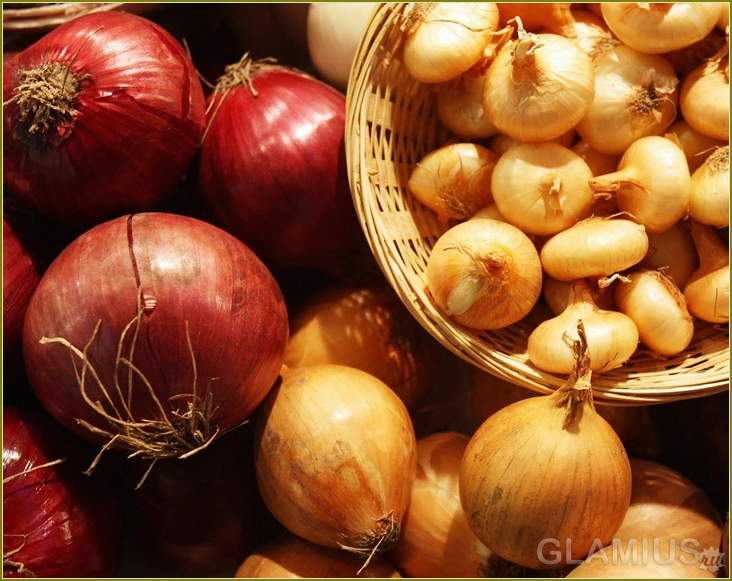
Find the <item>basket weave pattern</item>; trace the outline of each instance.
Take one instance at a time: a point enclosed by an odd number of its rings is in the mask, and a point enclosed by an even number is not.
[[[497,331],[481,332],[462,327],[445,316],[434,303],[427,289],[426,267],[431,248],[447,227],[438,221],[435,213],[414,200],[407,187],[408,179],[417,162],[429,152],[444,144],[449,135],[437,119],[432,88],[412,79],[401,63],[402,38],[412,3],[377,4],[355,57],[347,94],[346,147],[353,200],[368,242],[386,278],[415,318],[443,345],[472,364],[505,380],[542,393],[549,393],[564,383],[567,378],[542,372],[530,363],[527,352],[527,338],[537,324],[552,315],[541,301],[529,315],[518,323]],[[623,367],[593,376],[593,392],[596,399],[609,403],[626,404],[658,403],[707,395],[726,390],[729,386],[729,327],[697,323],[694,339],[684,352],[674,357],[664,358],[640,350]]]

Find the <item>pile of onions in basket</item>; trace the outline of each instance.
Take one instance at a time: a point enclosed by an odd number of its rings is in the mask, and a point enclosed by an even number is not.
[[[24,355],[30,384],[41,402],[56,419],[78,435],[150,460],[184,457],[206,446],[212,439],[240,425],[263,400],[278,378],[288,335],[288,317],[281,290],[270,272],[248,247],[226,232],[201,220],[165,213],[143,213],[119,217],[89,229],[63,250],[42,277],[28,307],[23,334]]]
[[[728,247],[723,237],[729,224],[729,158],[728,133],[729,99],[704,98],[728,89],[729,40],[718,42],[721,7],[708,5],[686,10],[670,5],[607,7],[591,15],[581,7],[556,5],[550,11],[497,3],[500,21],[461,29],[462,67],[439,79],[426,78],[416,64],[439,52],[437,44],[413,40],[437,26],[430,8],[411,11],[405,37],[404,69],[434,95],[434,113],[449,132],[447,141],[417,158],[407,183],[410,196],[433,212],[443,231],[428,254],[425,283],[435,306],[456,323],[477,331],[505,328],[542,309],[561,284],[569,296],[536,328],[527,342],[530,362],[543,371],[567,375],[574,367],[561,338],[576,339],[576,320],[584,320],[593,371],[604,372],[621,366],[642,347],[661,357],[671,357],[687,349],[699,325],[729,323]],[[456,28],[470,10],[480,23],[490,9],[466,4],[439,26]],[[716,31],[713,54],[688,51],[684,63],[680,52]],[[623,21],[632,12],[654,24],[646,33],[628,32]],[[590,22],[604,44],[584,42]],[[666,15],[661,28],[655,29],[660,14]],[[669,244],[679,252],[662,251]]]
[[[119,10],[86,14],[61,25],[4,64],[3,71],[3,180],[8,190],[54,221],[85,228],[125,213],[154,210],[176,189],[199,147],[206,123],[204,92],[193,63],[181,44],[165,29],[145,18]]]

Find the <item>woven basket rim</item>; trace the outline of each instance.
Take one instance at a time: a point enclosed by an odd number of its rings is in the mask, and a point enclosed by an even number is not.
[[[405,185],[405,158],[418,159],[429,147],[418,152],[401,143],[418,140],[417,136],[440,137],[423,126],[437,123],[423,112],[429,108],[429,90],[422,86],[423,95],[415,89],[420,84],[407,78],[399,59],[399,43],[413,3],[382,3],[375,6],[364,36],[357,50],[347,90],[346,153],[353,200],[364,234],[386,279],[418,322],[444,346],[470,363],[509,382],[543,393],[549,393],[563,384],[566,378],[540,371],[530,363],[524,349],[515,347],[522,342],[520,324],[494,332],[480,332],[464,328],[445,317],[431,299],[426,288],[424,259],[436,237],[433,214],[412,198]],[[700,323],[690,346],[682,353],[665,361],[640,352],[621,368],[593,376],[593,395],[598,401],[621,404],[651,404],[711,395],[729,389],[729,326]],[[413,135],[399,134],[399,128],[408,128]],[[531,316],[541,317],[541,307],[537,306]]]

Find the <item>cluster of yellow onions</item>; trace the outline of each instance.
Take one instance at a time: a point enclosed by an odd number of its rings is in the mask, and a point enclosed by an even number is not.
[[[427,153],[414,166],[407,186],[413,198],[434,211],[445,229],[427,256],[426,284],[435,305],[456,322],[471,329],[492,330],[510,326],[530,314],[541,301],[551,306],[551,315],[528,339],[528,358],[540,370],[568,376],[574,365],[561,338],[577,339],[576,321],[584,321],[593,369],[597,374],[622,366],[641,348],[661,358],[677,355],[688,347],[698,326],[729,323],[729,70],[728,14],[721,3],[625,3],[593,5],[570,4],[442,3],[418,5],[405,27],[403,61],[408,72],[435,94],[436,115],[450,134],[446,143]]]

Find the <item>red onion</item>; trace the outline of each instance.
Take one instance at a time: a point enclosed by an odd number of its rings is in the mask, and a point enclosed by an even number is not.
[[[3,73],[4,182],[10,191],[56,221],[86,227],[128,212],[152,210],[174,190],[198,149],[205,126],[205,101],[202,86],[190,59],[180,44],[160,26],[138,15],[115,11],[86,14],[56,28],[6,63]],[[42,88],[54,96],[41,101]]]
[[[271,59],[252,61],[246,54],[239,63],[228,66],[208,101],[208,128],[201,147],[199,187],[216,223],[249,245],[271,268],[292,267],[312,267],[336,270],[345,266],[353,267],[366,258],[368,250],[356,216],[349,188],[345,158],[345,96],[332,87],[297,69],[274,64]]]
[[[118,472],[129,484],[126,493],[130,505],[127,531],[141,559],[162,574],[179,577],[231,577],[241,562],[257,547],[283,529],[266,508],[257,488],[253,456],[253,438],[250,429],[245,425],[215,441],[207,448],[185,460],[167,459],[159,461],[139,489],[133,489],[146,469],[143,464],[130,464],[126,459]]]
[[[222,230],[198,219],[165,213],[145,213],[119,217],[91,228],[66,247],[46,271],[28,307],[23,334],[24,355],[30,384],[43,405],[65,426],[86,437],[149,459],[184,456],[205,446],[215,437],[237,427],[261,403],[279,375],[288,335],[287,309],[280,289],[271,273],[248,247]]]
[[[44,270],[44,266],[37,250],[27,236],[28,232],[18,228],[18,222],[8,218],[4,213],[3,218],[3,348],[20,343],[24,318],[28,304]]]
[[[35,408],[22,409],[5,406],[3,412],[3,577],[108,577],[114,574],[121,558],[122,546],[122,523],[119,494],[106,473],[98,472],[89,477],[82,472],[88,454],[73,435],[65,430],[42,411]]]

